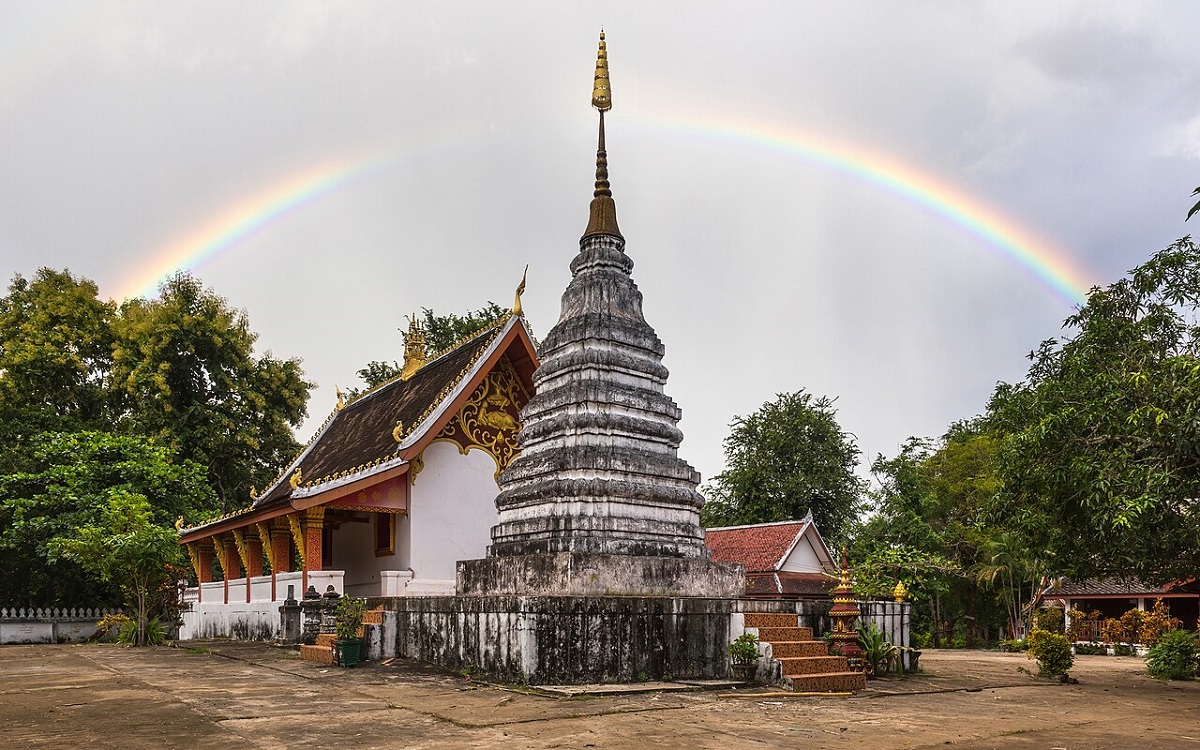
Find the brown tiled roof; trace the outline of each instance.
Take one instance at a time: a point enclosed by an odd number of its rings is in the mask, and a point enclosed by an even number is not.
[[[1152,585],[1135,578],[1117,578],[1086,579],[1063,578],[1047,588],[1042,594],[1047,597],[1068,596],[1105,596],[1109,595],[1124,596],[1147,595],[1185,592],[1190,593],[1200,589],[1196,581],[1180,582],[1173,582],[1162,585]]]
[[[807,521],[789,521],[789,522],[706,529],[705,544],[711,550],[713,561],[742,563],[748,573],[763,572],[774,572],[787,552],[806,525]]]
[[[504,326],[505,319],[427,363],[407,381],[396,378],[349,403],[329,421],[300,456],[299,463],[303,485],[328,479],[340,473],[360,470],[372,462],[396,457],[399,445],[392,435],[398,421],[403,421],[406,431],[412,430],[449,393]],[[288,480],[297,466],[294,461],[273,487],[255,502],[255,509],[280,503],[293,493]]]

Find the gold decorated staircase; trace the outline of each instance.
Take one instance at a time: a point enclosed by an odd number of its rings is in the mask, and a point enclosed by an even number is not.
[[[849,692],[866,689],[865,673],[850,671],[846,657],[829,655],[827,641],[813,639],[812,628],[798,627],[798,615],[787,613],[745,613],[744,624],[747,630],[756,629],[760,641],[770,644],[770,658],[780,664],[783,686],[798,692]]]

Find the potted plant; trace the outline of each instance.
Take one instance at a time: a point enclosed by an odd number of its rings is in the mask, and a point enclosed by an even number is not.
[[[730,661],[730,669],[733,677],[746,683],[753,679],[756,669],[758,660],[760,656],[758,648],[759,640],[758,636],[752,633],[743,633],[727,646],[727,651]]]
[[[344,596],[338,601],[335,611],[335,629],[338,663],[344,667],[351,667],[361,661],[361,642],[360,631],[362,627],[366,606],[365,599]]]

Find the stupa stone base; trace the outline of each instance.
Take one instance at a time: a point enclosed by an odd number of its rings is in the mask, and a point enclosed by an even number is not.
[[[508,595],[574,597],[612,596],[738,598],[743,594],[745,582],[744,568],[739,564],[718,563],[703,559],[653,556],[635,556],[580,553],[544,553],[459,561],[457,565],[457,590],[460,595]]]
[[[493,680],[533,684],[589,684],[684,678],[713,679],[726,677],[726,647],[730,640],[731,613],[737,602],[725,599],[650,597],[449,596],[372,599],[369,604],[383,606],[382,625],[373,630],[370,651],[374,658],[404,657],[458,671],[468,671]]]

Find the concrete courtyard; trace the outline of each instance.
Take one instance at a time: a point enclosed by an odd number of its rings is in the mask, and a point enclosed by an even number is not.
[[[109,645],[9,646],[0,648],[0,734],[4,747],[21,748],[354,748],[682,748],[929,748],[936,747],[1082,749],[1200,747],[1200,684],[1160,682],[1146,677],[1141,659],[1130,657],[1079,657],[1072,673],[1080,684],[1060,685],[1037,681],[1027,673],[1035,665],[1020,654],[932,651],[922,656],[923,673],[904,681],[877,680],[855,697],[795,697],[758,689],[623,693],[564,698],[487,685],[401,661],[352,669],[331,668],[300,661],[291,651],[255,643],[220,641],[175,648],[131,649]]]

